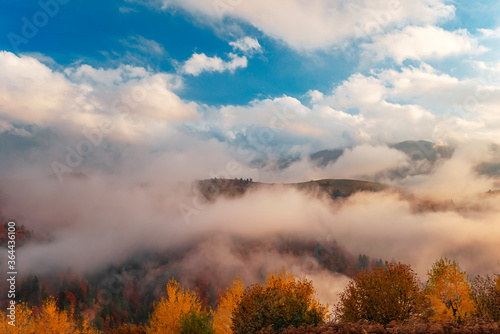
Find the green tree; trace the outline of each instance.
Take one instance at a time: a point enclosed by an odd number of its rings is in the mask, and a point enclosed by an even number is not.
[[[363,319],[377,322],[384,325],[392,321],[402,321],[419,316],[425,311],[425,300],[420,283],[416,275],[409,265],[398,263],[386,263],[384,267],[377,267],[369,271],[363,270],[357,273],[353,280],[350,281],[347,287],[340,295],[340,299],[335,312],[338,318],[347,322],[356,322]]]
[[[383,263],[382,259],[380,259],[376,261],[375,266],[376,267],[383,267],[384,265],[384,261]]]
[[[215,332],[212,325],[211,320],[208,313],[203,311],[197,312],[193,310],[187,314],[181,317],[180,321],[180,325],[179,334],[214,334]]]
[[[360,254],[358,257],[358,261],[355,268],[359,270],[368,268],[368,264],[369,260],[368,256],[367,256],[364,254]]]

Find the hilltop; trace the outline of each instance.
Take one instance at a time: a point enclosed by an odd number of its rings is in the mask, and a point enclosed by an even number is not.
[[[313,191],[317,191],[328,194],[333,199],[344,197],[349,197],[355,193],[365,191],[376,192],[385,190],[390,187],[381,183],[358,180],[344,179],[327,179],[313,180],[296,183],[273,183],[255,182],[251,179],[213,179],[197,180],[197,186],[202,194],[210,201],[221,195],[230,198],[241,196],[251,189],[280,186],[289,187],[294,187],[300,190]]]

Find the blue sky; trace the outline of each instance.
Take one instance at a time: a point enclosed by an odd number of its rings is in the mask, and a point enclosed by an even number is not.
[[[149,66],[156,71],[176,72],[175,64],[189,59],[193,53],[204,53],[211,56],[223,56],[234,50],[228,43],[235,40],[235,31],[218,31],[207,24],[178,9],[160,10],[142,5],[117,1],[106,2],[74,0],[65,5],[61,5],[57,15],[44,26],[34,38],[30,38],[28,43],[20,43],[18,49],[20,53],[36,52],[52,58],[60,65],[67,65],[77,62],[84,62],[97,67],[112,67],[123,61],[144,66]],[[300,96],[306,93],[311,88],[324,90],[331,89],[334,82],[348,78],[356,65],[342,55],[319,50],[313,54],[305,54],[294,52],[284,43],[271,38],[245,22],[235,22],[241,30],[237,34],[255,36],[263,47],[263,51],[249,63],[247,67],[231,73],[204,74],[195,78],[187,77],[187,88],[182,97],[210,104],[244,104],[256,98],[279,96],[285,94]],[[42,8],[35,2],[7,1],[6,10],[2,10],[2,31],[13,32],[22,37],[23,17],[31,19]],[[164,48],[165,52],[161,55],[148,53],[123,42],[139,35],[148,40],[155,41]],[[5,34],[0,46],[3,50],[16,51]]]
[[[33,147],[45,149],[45,155],[57,161],[65,157],[65,143],[77,145],[82,132],[96,127],[100,118],[109,117],[117,129],[104,138],[118,162],[125,148],[154,152],[208,151],[203,146],[213,142],[225,160],[233,158],[249,167],[262,166],[262,161],[296,159],[322,149],[385,145],[404,140],[425,140],[455,144],[465,139],[497,141],[496,127],[500,120],[495,111],[500,104],[500,68],[498,43],[500,39],[500,4],[495,1],[478,3],[440,0],[343,1],[339,0],[281,0],[273,2],[241,0],[127,0],[105,1],[58,0],[24,1],[5,0],[0,6],[0,49],[2,53],[1,93],[5,98],[0,104],[0,134],[8,144],[4,152],[19,152],[39,158]],[[117,104],[148,80],[156,83],[154,92],[147,90],[145,99],[132,97],[132,102],[125,106],[134,115],[134,123],[121,118]],[[110,162],[94,153],[106,151],[99,145],[92,154],[93,168],[110,168]],[[250,159],[237,152],[246,150],[255,151]]]

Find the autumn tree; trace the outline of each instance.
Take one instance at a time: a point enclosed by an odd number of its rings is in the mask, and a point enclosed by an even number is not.
[[[486,276],[476,276],[471,283],[472,299],[474,304],[475,314],[478,317],[487,320],[500,321],[500,275],[494,276],[488,275]]]
[[[35,317],[35,333],[40,334],[51,334],[55,333],[66,334],[95,334],[99,333],[86,319],[80,320],[76,319],[73,313],[66,310],[62,310],[58,309],[56,300],[50,297],[44,301],[41,309]]]
[[[3,312],[0,324],[1,333],[24,334],[51,334],[55,333],[62,334],[96,334],[101,333],[95,329],[86,318],[82,319],[76,318],[73,313],[65,310],[59,310],[56,302],[54,298],[50,297],[43,302],[40,309],[35,313],[27,304],[23,303],[16,305],[16,310],[15,327],[7,324],[9,320]]]
[[[292,274],[286,272],[284,267],[278,274],[271,273],[267,278],[264,286],[257,284],[248,287],[244,292],[232,318],[231,330],[235,333],[239,334],[248,333],[254,333],[270,326],[276,331],[289,326],[297,327],[303,324],[308,325],[316,325],[324,322],[327,315],[327,307],[320,305],[315,298],[315,291],[311,281],[303,280],[296,280]]]
[[[442,258],[433,264],[432,268],[428,273],[428,281],[426,289],[426,294],[431,304],[434,313],[432,318],[436,321],[451,320],[460,322],[470,316],[474,313],[474,306],[471,294],[471,289],[466,272],[462,271],[457,263],[446,258]]]
[[[31,308],[25,303],[19,303],[15,305],[15,327],[7,323],[12,320],[3,312],[0,312],[0,333],[18,334],[35,333],[35,325],[34,316]]]
[[[363,319],[377,322],[384,325],[392,321],[403,321],[421,315],[425,308],[425,300],[420,283],[416,275],[409,265],[398,263],[386,263],[384,267],[377,267],[371,270],[363,270],[357,273],[355,277],[349,283],[347,287],[340,295],[340,299],[335,312],[337,317],[342,320],[348,322],[356,322]]]
[[[180,287],[179,283],[173,279],[168,282],[166,289],[166,296],[164,297],[155,305],[154,310],[150,318],[150,324],[146,331],[149,334],[180,334],[182,319],[190,314],[194,314],[198,315],[204,312],[200,301],[196,293],[187,289]]]
[[[233,281],[231,287],[227,289],[225,293],[221,296],[219,298],[218,304],[216,312],[212,312],[213,320],[213,326],[216,334],[231,334],[233,333],[231,329],[233,315],[240,301],[244,291],[243,281],[237,276]]]

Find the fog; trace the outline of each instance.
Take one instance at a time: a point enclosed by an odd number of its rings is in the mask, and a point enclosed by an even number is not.
[[[347,278],[327,271],[319,266],[315,258],[303,259],[289,255],[281,255],[273,247],[273,238],[282,237],[299,240],[334,240],[353,255],[366,254],[373,259],[392,260],[410,264],[424,281],[426,273],[434,261],[444,256],[457,260],[470,275],[499,272],[500,209],[497,196],[485,194],[494,184],[494,180],[474,173],[474,166],[491,158],[490,145],[480,142],[461,145],[451,159],[441,162],[430,174],[414,176],[392,181],[391,187],[382,192],[361,192],[344,199],[333,200],[315,191],[302,191],[284,184],[250,189],[244,196],[233,198],[219,197],[213,202],[206,201],[191,181],[213,175],[272,177],[273,171],[256,170],[231,160],[217,144],[207,142],[211,154],[189,149],[187,153],[163,153],[141,168],[135,157],[141,152],[130,152],[134,159],[124,159],[116,174],[98,170],[81,179],[65,173],[63,183],[55,177],[34,176],[33,169],[23,178],[19,172],[2,182],[2,214],[31,230],[44,240],[30,242],[18,249],[18,267],[21,274],[46,274],[69,269],[85,275],[143,252],[162,251],[189,246],[191,250],[180,267],[188,278],[190,272],[202,271],[207,268],[227,282],[237,273],[249,284],[263,279],[263,275],[284,265],[298,276],[314,280],[322,300],[334,304],[336,293],[347,283]],[[289,181],[299,181],[304,167],[312,173],[318,169],[306,159],[289,168]],[[267,247],[249,250],[245,256],[235,250],[241,240],[270,240]],[[454,205],[431,210],[421,206],[422,202],[441,203],[451,200]],[[345,165],[346,158],[340,157],[338,165],[324,167],[335,169]],[[345,156],[353,160],[355,148]],[[358,155],[359,164],[365,163],[363,155]]]

